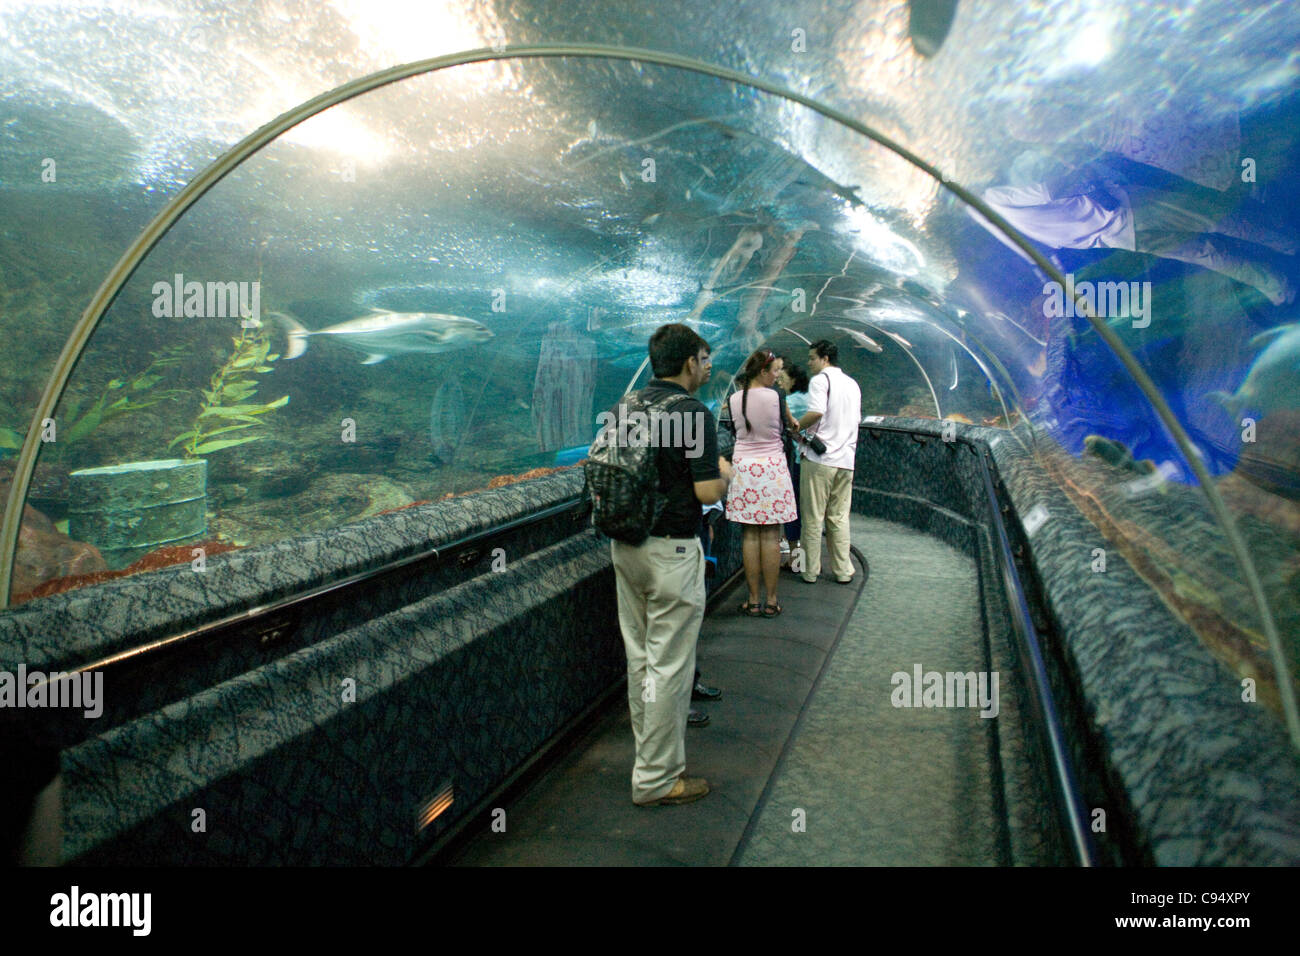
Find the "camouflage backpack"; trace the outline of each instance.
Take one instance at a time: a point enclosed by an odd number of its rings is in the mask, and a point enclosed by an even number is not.
[[[610,538],[635,546],[643,544],[664,509],[665,499],[659,490],[658,450],[651,434],[655,414],[661,414],[686,397],[672,392],[652,401],[646,400],[643,389],[625,396],[609,413],[614,418],[604,426],[592,444],[583,463],[587,488],[593,502],[592,525]]]

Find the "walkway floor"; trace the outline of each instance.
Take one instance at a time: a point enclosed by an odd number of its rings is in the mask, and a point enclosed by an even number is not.
[[[860,566],[852,585],[839,585],[826,575],[814,586],[783,573],[780,598],[786,613],[775,619],[749,619],[734,613],[744,588],[724,597],[704,625],[698,657],[705,680],[725,690],[721,702],[694,705],[711,714],[710,726],[687,731],[688,773],[709,778],[711,795],[686,807],[638,808],[629,801],[632,737],[625,701],[619,700],[593,723],[588,733],[506,812],[506,833],[483,832],[463,847],[455,865],[703,865],[966,864],[1003,862],[1001,826],[994,810],[988,753],[992,721],[980,719],[976,709],[892,707],[893,672],[985,670],[976,581],[972,561],[937,540],[893,524],[853,515],[853,542],[872,568],[864,589]]]
[[[854,517],[854,540],[860,550],[873,555],[871,580],[808,702],[734,862],[743,865],[972,865],[1005,863],[1003,826],[995,799],[993,720],[979,717],[979,707],[895,707],[896,674],[904,675],[911,690],[917,665],[925,672],[981,673],[987,669],[980,619],[978,586],[972,560],[937,540],[893,524]]]

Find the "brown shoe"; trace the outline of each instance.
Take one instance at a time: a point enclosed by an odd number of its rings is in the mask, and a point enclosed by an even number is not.
[[[694,778],[682,776],[678,778],[670,792],[662,798],[638,805],[643,806],[673,805],[690,803],[707,795],[710,791],[707,780],[703,778]]]

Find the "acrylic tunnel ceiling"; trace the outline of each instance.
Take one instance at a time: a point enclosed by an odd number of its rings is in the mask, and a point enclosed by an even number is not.
[[[79,470],[174,458],[206,460],[207,523],[187,539],[253,545],[485,485],[498,476],[573,463],[594,432],[594,414],[646,376],[645,340],[664,321],[691,321],[713,346],[716,372],[703,397],[716,402],[751,349],[766,344],[802,363],[808,338],[836,340],[846,369],[863,383],[865,413],[1025,426],[1063,455],[1062,485],[1093,480],[1114,491],[1119,511],[1159,482],[1194,485],[1190,468],[1136,384],[1066,292],[1082,292],[1151,378],[1216,479],[1242,479],[1230,506],[1282,542],[1266,582],[1276,604],[1294,590],[1300,453],[1294,444],[1299,346],[1294,301],[1300,23],[1287,2],[891,2],[756,4],[407,3],[402,0],[64,3],[0,0],[0,319],[8,343],[0,402],[0,469],[12,463],[64,342],[101,281],[139,231],[202,168],[270,118],[347,81],[404,62],[496,44],[599,43],[676,53],[772,82],[869,124],[987,201],[1069,276],[1062,290],[928,174],[810,109],[745,86],[647,63],[580,58],[509,59],[457,67],[381,88],[310,119],[252,157],[203,197],[150,252],[104,316],[57,407],[58,439],[42,446],[27,501],[53,543],[45,554],[25,535],[13,592],[99,565],[79,549]],[[1224,618],[1255,621],[1230,553],[1216,570],[1179,569],[1185,595],[1217,595]],[[263,323],[249,329],[212,302],[214,284],[257,308]],[[1259,421],[1260,438],[1242,439],[1242,416]],[[384,324],[420,313],[400,334]]]

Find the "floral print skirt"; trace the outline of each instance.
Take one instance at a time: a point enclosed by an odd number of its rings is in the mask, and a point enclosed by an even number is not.
[[[733,479],[728,491],[726,514],[729,520],[745,524],[766,525],[778,525],[797,520],[796,498],[784,454],[743,458],[737,457],[733,463]]]

